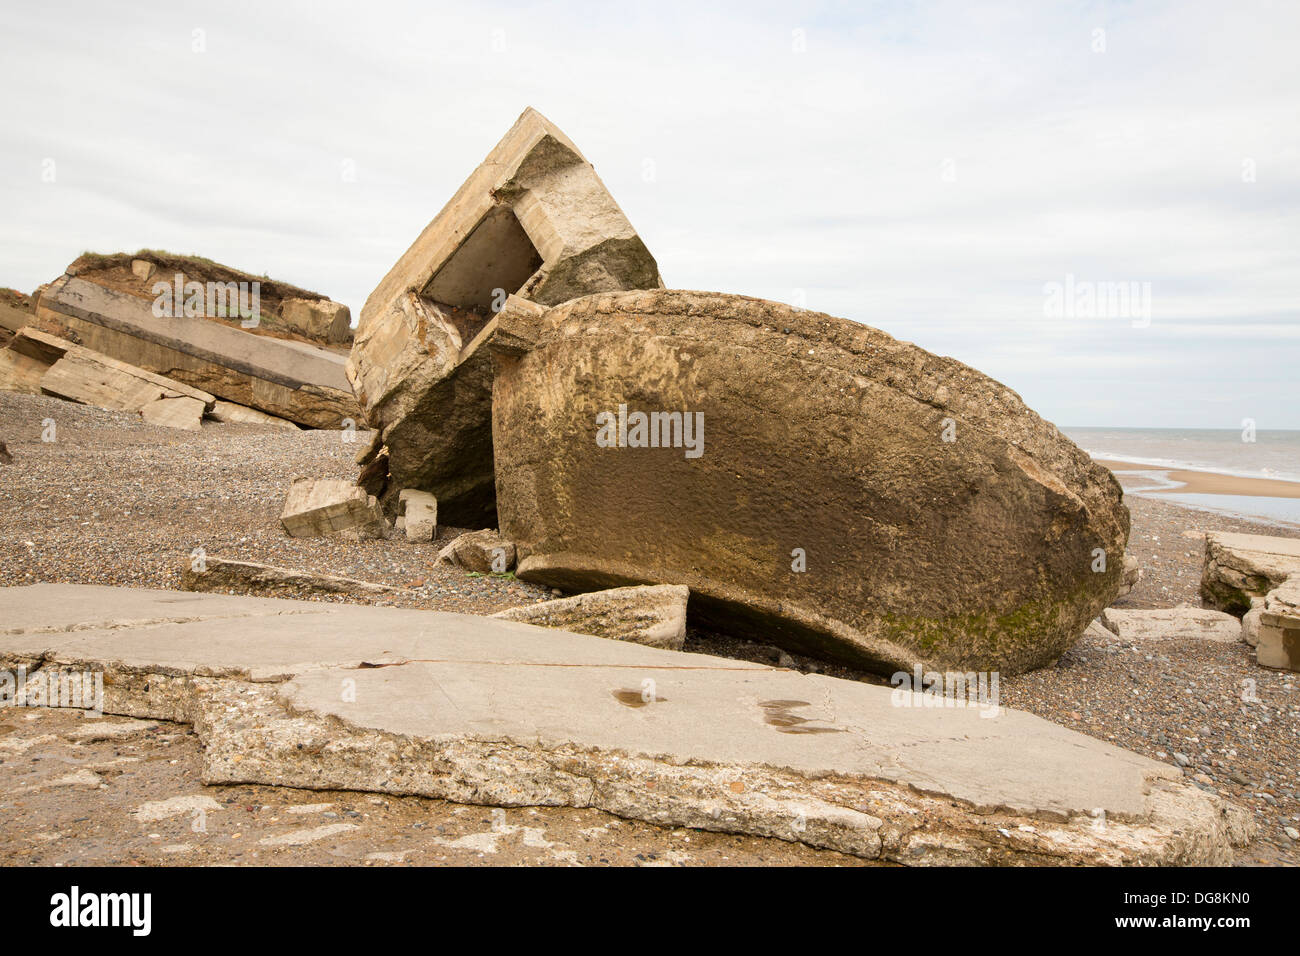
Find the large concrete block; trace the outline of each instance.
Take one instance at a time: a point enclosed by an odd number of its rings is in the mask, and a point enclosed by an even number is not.
[[[531,108],[525,112],[384,278],[363,307],[347,372],[370,425],[379,430],[389,451],[390,495],[403,488],[419,488],[436,494],[446,523],[470,527],[494,522],[494,491],[490,421],[491,363],[481,345],[507,295],[513,294],[548,305],[588,293],[662,287],[656,262],[590,165],[565,134]]]
[[[659,290],[586,296],[530,317],[504,311],[498,320],[493,430],[501,533],[519,546],[519,577],[573,592],[631,584],[678,583],[690,587],[692,616],[717,629],[887,673],[914,668],[1018,672],[1054,662],[1113,599],[1121,584],[1129,520],[1118,481],[1009,390],[975,370],[854,322],[739,295]]]

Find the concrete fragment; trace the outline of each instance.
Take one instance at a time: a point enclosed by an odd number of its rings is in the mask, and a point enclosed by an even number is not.
[[[353,533],[366,537],[384,537],[384,518],[376,500],[348,481],[339,479],[298,479],[291,485],[280,520],[287,533],[295,537],[310,537],[328,535],[342,532]]]
[[[146,404],[140,409],[142,417],[150,424],[196,431],[201,429],[201,424],[204,413],[204,404],[198,400],[182,396],[173,398],[162,397]]]
[[[137,411],[160,399],[187,399],[200,409],[200,415],[215,402],[215,396],[186,384],[126,363],[31,327],[19,331],[10,345],[11,350],[47,366],[39,381],[42,393],[98,407],[123,411]]]
[[[190,591],[223,591],[272,597],[298,597],[304,592],[365,596],[391,595],[401,590],[390,586],[319,572],[292,570],[259,563],[226,559],[207,555],[198,569],[190,558],[185,560],[181,576],[181,587]]]
[[[952,864],[1224,865],[1254,831],[1249,814],[1185,781],[1177,769],[1011,709],[924,707],[907,691],[554,631],[542,642],[532,628],[501,620],[436,612],[66,585],[0,589],[7,620],[0,628],[0,667],[38,654],[48,665],[104,670],[105,712],[191,721],[204,749],[203,781],[413,794],[483,805],[592,807],[656,824],[768,836],[909,865]]]
[[[1117,598],[1125,596],[1131,592],[1141,578],[1141,571],[1136,557],[1130,554],[1125,554],[1124,558],[1122,578]]]
[[[221,400],[216,400],[208,416],[221,423],[264,425],[299,431],[299,426],[292,422],[249,407]]]
[[[1218,610],[1240,615],[1249,610],[1252,597],[1262,597],[1292,576],[1300,573],[1300,539],[1271,536],[1207,531],[1205,538],[1205,555],[1201,584],[1201,595]]]
[[[0,328],[11,332],[15,332],[27,325],[34,319],[34,313],[28,310],[16,308],[8,303],[0,302]]]
[[[513,608],[493,615],[501,619],[679,651],[684,646],[689,589],[683,586],[659,585],[610,589]]]
[[[516,559],[515,544],[490,528],[460,535],[447,544],[438,554],[436,561],[462,568],[468,571],[484,574],[495,573],[506,573],[515,567]]]
[[[509,294],[549,305],[588,293],[662,287],[656,262],[594,171],[567,136],[537,112],[529,108],[388,273],[363,306],[347,373],[370,425],[380,431],[389,451],[390,489],[419,488],[436,494],[445,523],[473,527],[494,520],[494,486],[490,421],[492,366],[482,343],[492,335],[493,318]]]
[[[432,494],[412,489],[405,489],[400,492],[399,501],[400,518],[407,540],[414,542],[430,542],[436,537],[438,510],[438,502]]]
[[[1300,576],[1294,576],[1268,593],[1257,608],[1248,613],[1247,618],[1257,614],[1256,638],[1257,664],[1266,667],[1300,671]],[[1243,636],[1245,636],[1246,624],[1243,618]]]
[[[1182,639],[1197,639],[1235,643],[1241,639],[1241,624],[1234,616],[1217,611],[1190,607],[1177,607],[1151,610],[1130,610],[1107,608],[1101,614],[1102,624],[1121,639],[1138,643],[1152,641]]]
[[[285,324],[310,338],[334,344],[350,343],[352,336],[350,310],[345,305],[327,300],[313,300],[293,298],[284,300],[281,306],[281,319]]]
[[[519,547],[519,578],[575,592],[631,584],[674,583],[690,587],[692,616],[715,629],[884,673],[923,668],[1017,673],[1056,661],[1119,591],[1130,518],[1115,477],[1022,403],[1013,392],[973,369],[852,321],[737,295],[654,289],[586,296],[552,308],[539,317],[505,310],[498,316],[492,428],[500,532]]]

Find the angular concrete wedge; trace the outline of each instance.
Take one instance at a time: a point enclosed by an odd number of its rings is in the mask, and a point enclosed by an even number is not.
[[[103,671],[106,713],[192,721],[205,747],[204,780],[424,795],[475,804],[589,806],[652,823],[774,837],[905,864],[1224,864],[1251,833],[1247,814],[1185,783],[1176,770],[1021,712],[923,706],[922,697],[886,688],[458,614],[70,585],[37,585],[1,590],[0,668]]]
[[[508,294],[549,305],[589,293],[663,287],[656,262],[590,164],[567,136],[535,110],[527,109],[366,299],[346,372],[371,426],[380,431],[388,453],[389,489],[384,497],[391,513],[399,490],[411,487],[435,494],[445,524],[467,527],[495,524],[491,426],[491,358],[483,345]]]

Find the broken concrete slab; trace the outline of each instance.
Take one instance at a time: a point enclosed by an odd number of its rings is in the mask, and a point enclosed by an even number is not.
[[[329,335],[339,317],[348,315],[347,307],[320,294],[262,275],[255,275],[201,257],[178,255],[158,250],[142,250],[134,255],[85,253],[68,266],[64,274],[153,302],[163,297],[173,313],[201,317],[210,322],[228,325],[271,338],[297,338],[330,346]]]
[[[340,533],[355,534],[365,537],[383,537],[385,528],[383,515],[375,498],[348,481],[340,479],[296,479],[290,487],[281,517],[281,523],[286,532],[292,537],[316,537]]]
[[[1208,531],[1205,536],[1205,554],[1201,584],[1201,595],[1217,609],[1239,615],[1249,611],[1252,597],[1263,597],[1293,575],[1300,575],[1300,539],[1272,536]]]
[[[215,400],[214,396],[186,384],[129,364],[33,327],[26,327],[17,334],[9,347],[16,352],[48,366],[40,379],[42,392],[53,396],[113,410],[137,411],[150,402],[163,398],[190,398],[208,409]]]
[[[496,530],[484,529],[459,535],[440,550],[435,562],[448,564],[482,574],[503,574],[514,568],[516,561],[516,549],[514,543],[503,537]]]
[[[247,424],[271,426],[295,431],[300,430],[298,425],[285,419],[274,416],[253,408],[217,399],[208,415],[215,421],[230,424]]]
[[[609,589],[514,608],[492,615],[500,619],[673,650],[681,650],[685,641],[689,589],[683,586],[658,585]]]
[[[1149,610],[1130,610],[1111,608],[1104,609],[1100,618],[1105,627],[1123,640],[1139,643],[1163,640],[1188,639],[1235,643],[1241,640],[1241,623],[1237,618],[1223,612],[1193,607],[1177,607]]]
[[[381,584],[319,572],[287,569],[259,563],[227,559],[206,555],[201,563],[186,558],[181,577],[181,587],[191,591],[220,591],[274,597],[299,597],[306,592],[325,594],[360,596],[381,596],[399,593],[401,589]]]
[[[400,518],[407,540],[414,542],[429,542],[435,538],[437,530],[438,502],[432,494],[414,489],[405,489],[400,492],[399,501]]]
[[[1130,522],[1117,480],[1004,386],[953,359],[939,357],[856,322],[738,295],[659,290],[585,296],[531,317],[505,309],[498,317],[498,364],[493,387],[493,439],[501,533],[519,547],[519,578],[575,592],[632,584],[673,583],[690,587],[692,616],[710,628],[887,674],[914,669],[1017,673],[1056,661],[1119,591]]]
[[[69,330],[87,347],[131,365],[158,373],[221,397],[313,428],[341,428],[344,421],[361,417],[344,372],[345,356],[305,342],[274,338],[197,316],[155,315],[152,300],[66,275],[47,286],[38,302],[36,314]]]
[[[549,305],[594,292],[662,287],[656,262],[585,158],[558,128],[529,108],[388,273],[363,306],[347,373],[370,426],[379,430],[388,449],[392,488],[426,489],[437,496],[445,523],[468,528],[495,521],[490,416],[491,358],[481,346],[508,294]]]
[[[1017,711],[926,705],[923,694],[555,631],[538,641],[536,629],[507,621],[434,612],[68,585],[38,585],[0,590],[8,619],[0,628],[0,667],[35,662],[46,668],[103,670],[106,712],[144,718],[192,721],[204,748],[204,781],[423,795],[479,805],[592,807],[652,823],[773,837],[904,864],[1225,864],[1253,832],[1248,814],[1185,781],[1178,770]]]
[[[205,410],[204,404],[198,400],[186,397],[177,397],[173,398],[163,397],[148,403],[141,407],[140,411],[144,420],[150,424],[196,431],[200,430]]]

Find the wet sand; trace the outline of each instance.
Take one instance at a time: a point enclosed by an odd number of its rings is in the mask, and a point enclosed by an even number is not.
[[[1095,462],[1113,471],[1140,471],[1158,473],[1172,481],[1182,483],[1177,487],[1143,489],[1143,493],[1207,494],[1300,499],[1300,482],[1235,476],[1201,471],[1172,469],[1162,466],[1094,458]]]

